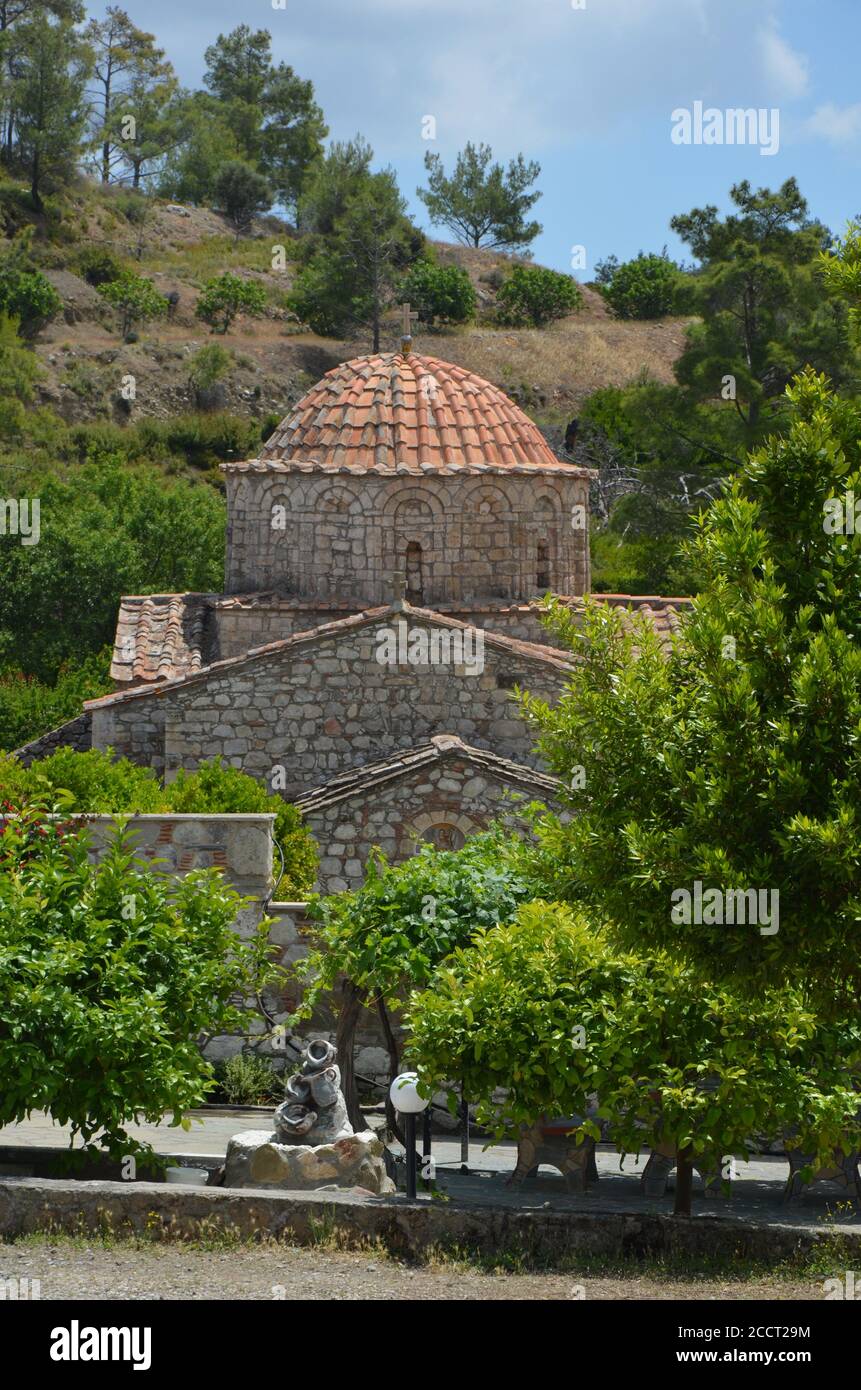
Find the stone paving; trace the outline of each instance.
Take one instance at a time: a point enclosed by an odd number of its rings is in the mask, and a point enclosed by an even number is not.
[[[437,1175],[437,1191],[458,1202],[533,1210],[547,1208],[572,1211],[642,1212],[667,1213],[672,1212],[672,1177],[665,1197],[651,1200],[642,1196],[639,1181],[648,1154],[621,1158],[610,1146],[599,1147],[596,1155],[600,1181],[584,1196],[569,1195],[561,1178],[552,1169],[543,1168],[517,1192],[505,1188],[505,1178],[515,1169],[515,1144],[508,1142],[485,1149],[482,1139],[470,1143],[468,1174],[461,1173],[460,1138],[434,1136],[433,1151]],[[830,1183],[819,1183],[790,1205],[781,1200],[789,1165],[782,1156],[761,1155],[739,1163],[731,1197],[705,1198],[695,1176],[694,1212],[717,1217],[725,1216],[756,1224],[812,1227],[835,1223],[861,1228],[861,1213],[840,1188]],[[129,1125],[131,1135],[152,1144],[159,1153],[223,1160],[228,1140],[237,1131],[268,1127],[271,1111],[255,1109],[190,1112],[191,1128],[187,1131],[168,1125]],[[68,1128],[53,1123],[48,1116],[35,1114],[29,1121],[0,1128],[0,1145],[47,1147],[68,1145]],[[403,1154],[398,1145],[390,1146],[396,1155]]]

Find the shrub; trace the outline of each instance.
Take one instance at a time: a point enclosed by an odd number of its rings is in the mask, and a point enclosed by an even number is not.
[[[284,1094],[284,1083],[268,1059],[252,1054],[239,1054],[215,1065],[217,1090],[227,1103],[239,1105],[266,1105],[282,1099]]]
[[[264,177],[245,161],[235,160],[224,165],[217,175],[214,188],[215,206],[225,214],[239,232],[248,228],[256,214],[267,211],[272,205],[272,193]]]
[[[402,296],[416,307],[421,320],[431,327],[437,319],[449,323],[464,323],[474,316],[476,305],[476,296],[468,273],[457,266],[441,266],[425,260],[417,262],[411,269],[402,286]]]
[[[99,286],[99,292],[120,314],[121,330],[124,337],[128,336],[133,324],[166,315],[168,306],[166,299],[148,279],[126,270],[121,272],[117,278]]]
[[[580,308],[582,301],[582,294],[576,282],[571,276],[542,267],[532,266],[515,266],[499,291],[497,298],[500,322],[514,324],[529,324],[538,328]]]
[[[609,282],[602,288],[605,298],[619,317],[627,319],[653,319],[672,313],[676,307],[680,275],[678,268],[666,255],[646,254],[640,252],[636,258],[613,268]]]
[[[262,314],[266,305],[266,294],[263,286],[227,272],[206,282],[195,309],[196,315],[209,325],[213,332],[225,334],[237,315],[241,312],[254,316]]]
[[[61,297],[46,276],[33,265],[30,256],[31,237],[26,232],[15,239],[8,250],[0,258],[0,313],[18,321],[20,331],[24,337],[32,337],[62,310]]]
[[[191,359],[189,375],[194,389],[201,391],[209,390],[223,379],[233,364],[233,356],[229,350],[218,344],[209,344],[200,348]]]
[[[120,259],[106,247],[91,245],[82,250],[77,259],[77,267],[82,277],[90,284],[96,287],[115,281],[123,274],[126,269]]]
[[[7,821],[0,842],[0,1054],[0,1125],[20,1122],[34,1110],[44,1110],[88,1144],[95,1141],[115,1157],[150,1152],[127,1135],[124,1126],[135,1119],[159,1122],[166,1111],[179,1123],[184,1110],[202,1102],[213,1075],[198,1046],[199,1035],[242,1030],[247,1020],[230,1000],[255,994],[274,975],[267,963],[267,931],[265,922],[250,940],[241,939],[231,928],[242,901],[215,871],[198,871],[177,882],[136,861],[119,831],[99,864],[89,864],[86,838],[29,809]]]

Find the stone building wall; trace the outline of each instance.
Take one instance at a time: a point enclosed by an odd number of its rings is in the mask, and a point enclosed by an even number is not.
[[[546,792],[538,788],[531,792],[492,777],[485,768],[476,767],[468,757],[452,756],[397,781],[393,781],[327,806],[303,808],[304,819],[320,845],[319,881],[324,892],[333,893],[361,887],[365,865],[373,847],[379,846],[390,860],[402,861],[411,855],[422,838],[438,842],[440,848],[460,848],[467,837],[484,829],[495,819],[505,816],[517,818],[515,796],[524,804],[531,800],[547,800]]]
[[[324,605],[280,599],[274,595],[250,595],[212,600],[213,644],[212,660],[239,657],[251,649],[301,633],[359,612],[359,605],[345,603]],[[439,604],[435,610],[453,619],[523,641],[556,648],[558,644],[542,623],[540,601],[490,605],[477,603],[469,605]]]
[[[65,746],[76,752],[86,752],[92,747],[92,716],[87,712],[54,729],[16,750],[14,754],[23,765],[29,767],[31,763],[47,757]]]
[[[150,691],[143,688],[144,693],[128,701],[91,705],[90,710],[92,718],[92,747],[99,749],[113,748],[116,754],[144,766],[150,766],[162,777],[164,770],[164,747],[165,707],[161,691],[157,688]]]
[[[408,574],[408,598],[419,607],[480,598],[529,599],[550,589],[577,596],[589,589],[588,474],[492,472],[477,475],[429,475],[415,481],[402,477],[273,471],[227,472],[228,522],[226,580],[228,594],[271,590],[308,599],[345,600],[364,608],[389,601],[393,572]]]
[[[435,734],[454,733],[477,747],[488,748],[529,766],[536,765],[532,733],[521,716],[513,687],[522,685],[538,696],[555,702],[564,683],[566,667],[513,650],[502,651],[485,644],[482,670],[470,675],[464,666],[389,666],[378,661],[380,631],[388,624],[376,622],[210,672],[160,696],[129,698],[127,708],[142,718],[144,698],[165,707],[165,776],[170,779],[180,767],[192,769],[202,760],[217,755],[275,787],[291,799],[346,769],[425,742]],[[442,630],[408,613],[407,629]],[[148,748],[144,761],[151,761],[154,753]]]

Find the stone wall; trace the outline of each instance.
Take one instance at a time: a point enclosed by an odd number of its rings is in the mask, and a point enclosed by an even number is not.
[[[357,604],[320,605],[279,598],[275,595],[238,597],[212,600],[212,616],[214,623],[212,660],[240,657],[253,648],[290,637],[354,614],[361,610]],[[440,604],[435,608],[443,615],[503,636],[558,649],[557,641],[542,623],[540,601],[530,603],[485,605],[477,603],[469,605]]]
[[[402,861],[415,852],[417,841],[429,839],[442,848],[460,848],[468,837],[486,828],[493,820],[508,815],[517,821],[515,797],[523,801],[548,799],[546,789],[537,786],[530,794],[524,787],[496,779],[486,768],[476,766],[468,757],[455,754],[396,781],[388,781],[330,805],[302,807],[305,821],[320,845],[319,879],[322,891],[330,894],[360,887],[371,848],[379,846],[391,861]],[[437,831],[446,837],[438,844]]]
[[[415,482],[402,477],[331,475],[309,473],[227,472],[228,524],[226,573],[228,594],[271,590],[308,599],[352,601],[361,607],[385,603],[391,595],[391,575],[397,571],[408,574],[408,596],[418,607],[478,598],[528,599],[551,589],[580,596],[589,589],[588,475],[488,471],[481,475],[429,475]]]
[[[15,755],[23,765],[29,767],[31,763],[49,756],[63,747],[68,747],[77,752],[85,752],[91,748],[92,718],[90,713],[86,712],[41,736],[16,750]]]
[[[536,765],[532,733],[520,714],[513,687],[519,685],[554,703],[565,680],[565,668],[513,649],[501,650],[485,644],[482,670],[470,675],[462,665],[419,667],[381,663],[379,631],[386,625],[378,621],[210,672],[161,696],[146,697],[146,704],[165,708],[165,777],[170,779],[180,767],[190,768],[215,755],[269,783],[291,799],[330,779],[337,773],[428,741],[434,734],[455,733],[474,746],[491,749],[522,764]],[[131,697],[125,708],[143,719],[145,697]],[[409,614],[408,627],[432,631],[434,625]],[[130,752],[137,760],[155,764],[155,753],[148,748],[143,755]],[[143,723],[149,725],[155,716],[147,713]]]
[[[116,754],[144,766],[150,766],[162,777],[164,772],[164,744],[165,708],[161,690],[157,688],[127,702],[96,704],[90,706],[92,721],[92,747],[100,749],[113,748]]]

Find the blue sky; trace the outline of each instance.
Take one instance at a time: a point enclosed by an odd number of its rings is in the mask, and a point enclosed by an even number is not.
[[[861,210],[861,0],[273,0],[253,0],[239,8],[230,0],[209,0],[203,5],[173,0],[127,1],[132,20],[156,34],[185,85],[200,85],[205,46],[241,22],[272,32],[274,56],[313,81],[334,138],[345,139],[359,131],[373,144],[376,165],[393,165],[416,220],[429,231],[424,208],[415,195],[427,149],[441,154],[448,167],[466,140],[485,141],[504,161],[521,151],[542,164],[541,198],[534,212],[545,228],[533,247],[537,261],[568,270],[573,246],[585,246],[587,279],[599,259],[613,251],[623,259],[642,249],[683,251],[667,227],[671,215],[708,202],[727,207],[729,186],[742,178],[773,188],[794,173],[814,213],[837,232]],[[699,102],[722,111],[736,107],[779,110],[779,152],[765,156],[758,147],[672,143],[672,112]],[[436,119],[436,140],[422,139],[422,120],[430,114]]]

